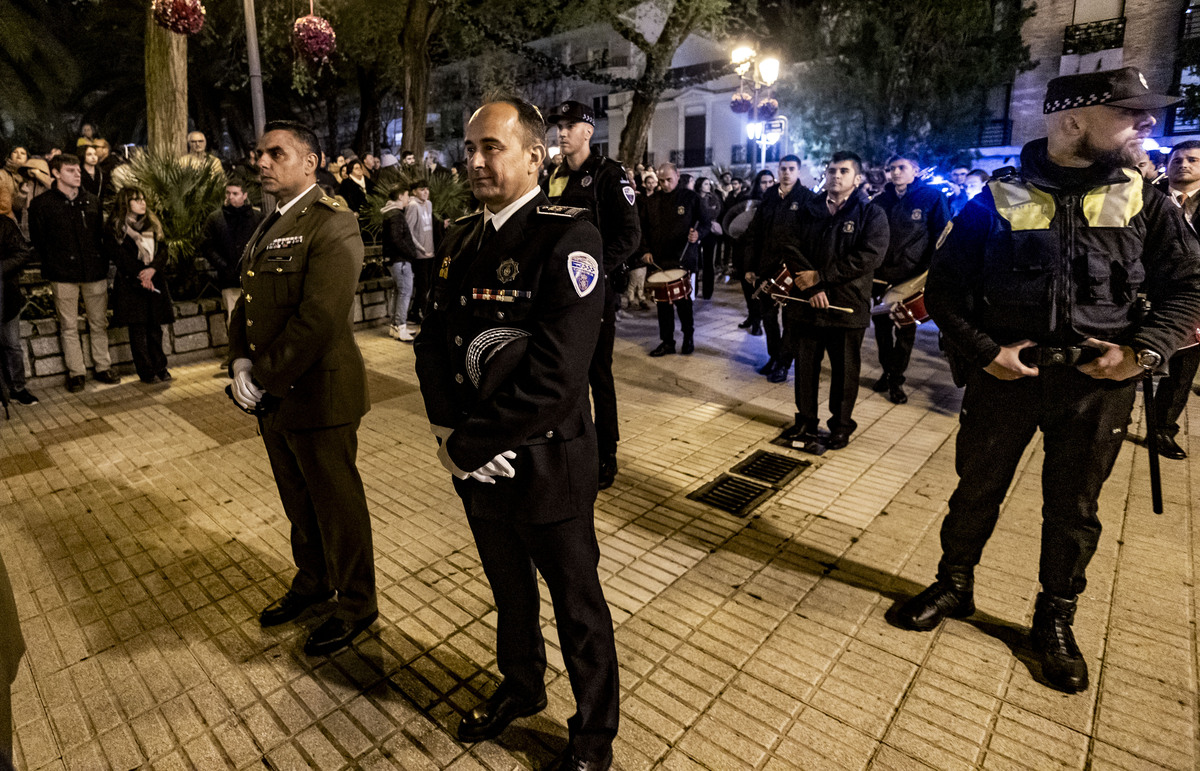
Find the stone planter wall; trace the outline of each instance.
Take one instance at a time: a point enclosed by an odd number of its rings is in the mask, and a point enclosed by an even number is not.
[[[214,298],[190,302],[175,302],[176,321],[164,329],[163,348],[170,363],[175,364],[223,356],[228,342],[224,311],[219,300]],[[26,363],[26,377],[37,378],[62,375],[67,372],[62,353],[57,319],[51,318],[21,322],[21,333]],[[394,285],[391,277],[361,281],[353,309],[353,316],[356,327],[367,327],[385,323],[388,318],[388,296]],[[127,328],[108,328],[109,348],[114,365],[123,365],[121,371],[127,373],[133,371]],[[80,312],[79,328],[85,361],[91,368],[90,335],[86,319]]]

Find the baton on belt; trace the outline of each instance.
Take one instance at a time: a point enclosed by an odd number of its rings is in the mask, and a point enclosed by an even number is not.
[[[1155,423],[1155,389],[1152,370],[1147,369],[1142,377],[1145,417],[1145,424],[1147,433],[1146,444],[1149,454],[1149,464],[1152,499],[1152,508],[1155,514],[1163,514],[1163,501],[1158,446],[1157,427]]]

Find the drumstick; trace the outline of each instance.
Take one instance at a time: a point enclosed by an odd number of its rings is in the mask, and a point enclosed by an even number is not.
[[[847,313],[852,313],[855,311],[851,308],[833,305],[829,305],[826,309]],[[811,300],[803,298],[796,298],[788,296],[781,299],[789,301],[806,303],[812,305]],[[782,298],[776,298],[777,300]]]

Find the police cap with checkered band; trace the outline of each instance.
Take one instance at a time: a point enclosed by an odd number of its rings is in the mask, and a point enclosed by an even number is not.
[[[585,122],[594,127],[596,123],[595,114],[591,107],[580,102],[567,100],[560,104],[553,114],[546,118],[547,125],[552,126],[563,120],[573,122]]]
[[[1044,105],[1044,114],[1096,105],[1104,105],[1133,109],[1153,111],[1179,103],[1183,98],[1153,93],[1143,73],[1137,67],[1125,67],[1117,69],[1063,76],[1052,79],[1048,85]]]

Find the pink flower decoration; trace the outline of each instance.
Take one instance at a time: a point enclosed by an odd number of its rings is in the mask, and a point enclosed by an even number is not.
[[[202,29],[204,23],[206,11],[200,0],[152,0],[152,11],[155,22],[160,26],[174,33],[185,35],[194,35]]]
[[[293,30],[293,41],[297,50],[302,57],[314,64],[323,64],[328,62],[336,47],[336,36],[330,23],[324,18],[310,14],[296,20]]]
[[[734,113],[739,114],[749,113],[753,105],[753,96],[744,92],[737,92],[732,96],[731,103],[731,109]]]

